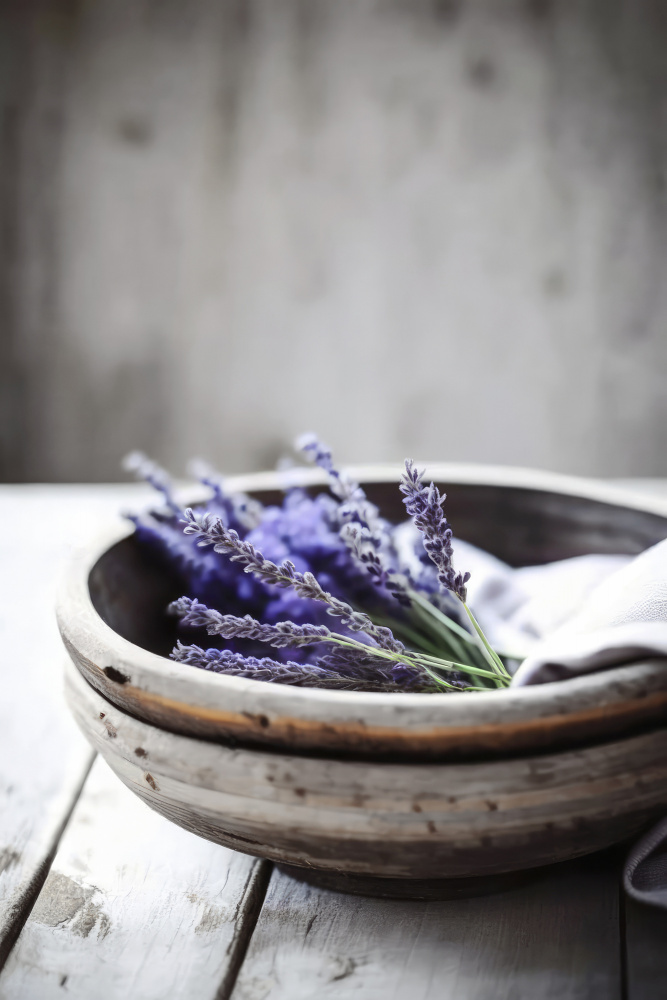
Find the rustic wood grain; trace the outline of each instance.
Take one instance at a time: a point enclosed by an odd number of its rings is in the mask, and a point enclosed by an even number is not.
[[[94,0],[9,0],[0,12],[7,52],[0,84],[5,120],[0,213],[3,229],[2,361],[7,419],[1,425],[4,478],[115,479],[121,454],[139,444],[179,467],[195,449],[229,470],[267,467],[304,422],[331,440],[343,460],[396,459],[406,453],[536,465],[597,474],[665,474],[667,422],[664,254],[667,231],[664,192],[665,7],[656,1],[454,0],[223,0]]]
[[[142,490],[26,487],[3,487],[0,491],[0,791],[0,967],[42,883],[61,832],[77,796],[93,756],[78,733],[62,700],[62,652],[53,613],[56,579],[76,542],[83,542],[96,524],[130,496],[140,499]]]
[[[621,1000],[617,873],[605,863],[591,861],[560,867],[531,885],[483,898],[434,903],[406,902],[352,898],[307,886],[274,871],[267,895],[232,1000],[344,1000],[355,995],[370,1000],[543,1000]]]
[[[269,865],[191,836],[149,810],[118,781],[101,759],[94,766],[39,897],[0,978],[1,1000],[49,1000],[66,996],[78,1000],[118,1000],[119,996],[139,1000],[192,1000],[219,1000],[228,993],[264,894]]]

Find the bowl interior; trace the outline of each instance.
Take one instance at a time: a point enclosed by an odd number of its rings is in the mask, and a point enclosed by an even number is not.
[[[534,565],[585,554],[636,554],[664,538],[667,533],[667,519],[655,513],[580,496],[514,486],[438,482],[438,486],[447,493],[447,514],[457,536],[490,552],[511,565]],[[176,623],[163,613],[168,602],[184,593],[184,583],[163,558],[138,544],[132,535],[109,548],[94,565],[89,575],[89,587],[92,603],[103,620],[123,638],[154,653],[167,656],[175,641]],[[405,515],[396,481],[364,484],[367,494],[390,521],[399,522]],[[274,490],[257,490],[253,494],[265,503],[279,503],[282,495]],[[317,486],[311,492],[319,492],[323,487]]]

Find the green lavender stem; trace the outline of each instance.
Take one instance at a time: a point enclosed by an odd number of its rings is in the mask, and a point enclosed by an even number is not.
[[[436,620],[450,632],[465,642],[476,645],[474,637],[465,629],[447,616],[420,593],[412,588],[408,588],[407,592],[410,598],[421,608]]]
[[[399,663],[406,663],[424,669],[435,682],[450,689],[459,690],[456,686],[451,684],[433,672],[434,668],[445,670],[454,670],[489,679],[496,682],[500,679],[496,673],[467,664],[406,650],[401,653],[397,653],[377,647],[370,647],[349,637],[336,633],[331,633],[327,641],[332,641],[339,645],[362,650],[367,653]]]
[[[474,615],[465,602],[461,602],[469,618],[477,636],[481,647],[488,661],[497,675],[504,679],[511,679],[502,661],[488,641]]]
[[[454,621],[448,617],[421,594],[411,589],[409,593],[415,605],[416,610],[423,614],[423,620],[431,625],[433,631],[436,624],[444,627],[436,632],[445,643],[451,646],[455,655],[463,659],[472,654],[481,666],[490,663],[488,650],[492,650],[485,637],[481,639],[477,632],[471,634]],[[465,652],[462,643],[458,641],[459,638],[470,646]],[[464,606],[470,618],[471,613],[465,604]],[[481,634],[481,629],[476,622],[476,627]],[[492,664],[495,670],[496,663],[495,659]]]

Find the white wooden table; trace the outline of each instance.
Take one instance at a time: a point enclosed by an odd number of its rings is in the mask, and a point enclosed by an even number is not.
[[[0,1000],[163,1000],[298,1000],[308,998],[504,1000],[650,1000],[667,997],[667,914],[627,903],[618,887],[622,851],[555,868],[524,887],[482,899],[433,903],[384,901],[349,897],[308,887],[272,869],[271,865],[198,839],[153,813],[118,781],[101,760],[96,760],[70,719],[61,694],[62,650],[51,611],[58,570],[71,548],[85,540],[100,521],[121,507],[141,504],[142,488],[119,486],[0,486],[0,975]],[[667,481],[641,485],[667,492]]]

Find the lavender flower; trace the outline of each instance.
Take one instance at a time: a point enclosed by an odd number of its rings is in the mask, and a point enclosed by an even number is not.
[[[378,587],[385,588],[398,603],[405,607],[410,607],[412,603],[408,590],[409,579],[407,575],[395,571],[388,566],[377,537],[369,528],[357,522],[349,522],[341,528],[340,535],[350,551],[358,562],[367,572]]]
[[[229,494],[226,490],[223,477],[207,463],[200,459],[196,459],[189,462],[188,471],[204,485],[211,489],[213,495],[212,502],[208,505],[217,508],[216,512],[223,516],[228,526],[234,527],[236,525],[247,530],[251,530],[261,524],[264,508],[262,504],[242,493]]]
[[[455,571],[453,565],[452,531],[442,509],[446,495],[441,496],[439,491],[433,482],[427,487],[423,484],[423,471],[417,470],[412,460],[406,460],[405,465],[406,470],[402,478],[400,489],[405,496],[404,503],[409,514],[423,535],[423,543],[426,551],[438,570],[438,578],[443,587],[452,592],[465,604],[467,595],[466,584],[470,577],[469,573],[462,574]]]
[[[393,570],[384,551],[391,536],[390,527],[380,516],[377,507],[369,502],[362,488],[344,472],[335,467],[330,449],[313,434],[307,434],[298,439],[297,446],[301,451],[328,474],[331,491],[342,501],[338,510],[338,519],[340,527],[340,536],[352,554],[372,578],[377,587],[386,589],[403,606],[409,607],[411,602],[407,592],[407,578]]]
[[[266,657],[261,658],[247,657],[229,650],[209,649],[205,650],[195,645],[184,645],[180,641],[171,653],[171,659],[213,672],[244,677],[250,679],[301,686],[332,687],[346,689],[358,689],[368,682],[353,678],[343,677],[334,671],[312,664],[282,662]],[[380,685],[376,681],[374,689]]]
[[[369,538],[379,549],[389,533],[387,523],[380,517],[378,508],[368,500],[361,486],[344,471],[336,468],[333,462],[331,450],[313,434],[306,434],[297,439],[297,448],[307,457],[327,473],[331,492],[342,502],[338,505],[337,516],[340,527],[351,521],[357,522],[367,530]]]
[[[326,472],[329,478],[331,491],[339,500],[353,503],[366,501],[366,496],[360,485],[353,480],[344,472],[340,471],[333,465],[332,451],[313,434],[309,433],[297,438],[296,447],[312,461]],[[377,508],[374,509],[377,515]]]
[[[181,515],[181,508],[175,501],[173,496],[171,479],[166,471],[140,451],[135,451],[128,454],[123,461],[123,469],[131,472],[138,478],[144,480],[163,495],[166,505],[176,514]]]
[[[381,558],[376,540],[367,526],[363,526],[357,522],[349,522],[341,528],[340,536],[358,561],[379,586],[383,586],[387,582],[388,571]]]
[[[324,625],[305,624],[301,625],[288,621],[271,624],[260,623],[249,615],[240,617],[229,614],[225,615],[214,609],[209,608],[197,600],[186,597],[182,597],[168,605],[168,613],[178,617],[185,626],[206,628],[208,635],[218,635],[230,639],[249,639],[265,643],[277,648],[308,646],[330,639],[332,634]]]
[[[366,676],[347,675],[325,665],[320,660],[317,664],[281,662],[268,658],[247,657],[227,650],[209,649],[205,650],[195,645],[184,645],[179,642],[172,652],[170,657],[176,661],[214,672],[267,682],[300,686],[345,690],[385,692],[392,691],[418,691],[435,690],[434,685],[422,674],[417,671],[417,679],[406,673],[401,664],[384,673]]]
[[[300,597],[325,603],[329,614],[340,618],[343,625],[355,632],[365,632],[381,647],[394,652],[401,652],[404,648],[388,628],[375,625],[366,614],[356,611],[349,605],[325,591],[311,572],[302,573],[296,570],[293,562],[286,560],[279,565],[267,559],[249,542],[240,538],[236,531],[226,528],[221,519],[208,514],[196,514],[189,507],[185,512],[185,533],[195,535],[199,538],[198,545],[212,545],[215,551],[227,554],[232,562],[240,563],[258,579],[267,584],[279,587],[292,587]]]

